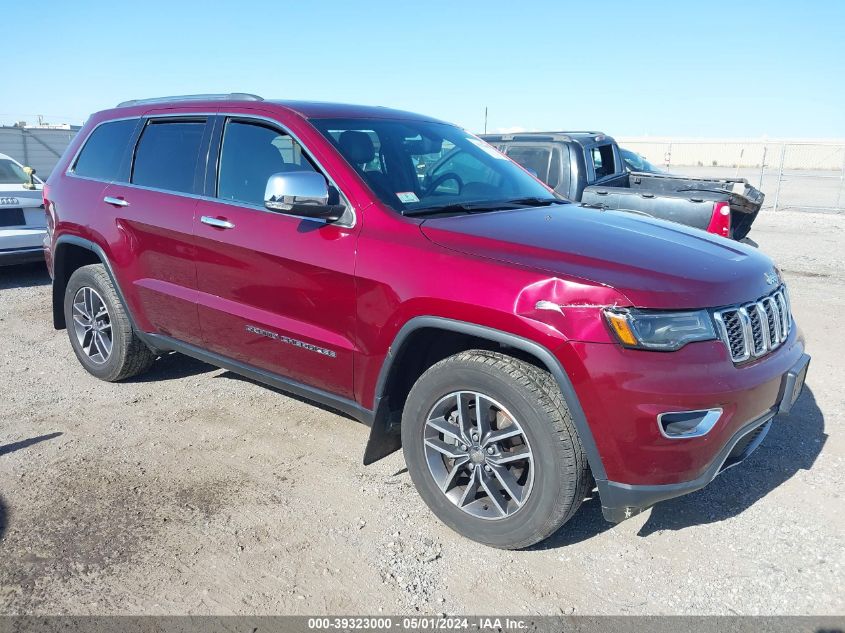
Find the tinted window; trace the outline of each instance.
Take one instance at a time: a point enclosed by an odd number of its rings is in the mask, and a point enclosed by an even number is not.
[[[314,171],[313,167],[303,152],[301,146],[288,135],[264,125],[229,120],[224,131],[221,153],[217,196],[223,199],[263,206],[265,189],[269,178],[276,173],[307,170]]]
[[[130,119],[105,123],[100,125],[93,131],[76,161],[73,171],[77,175],[104,180],[113,180],[118,179],[122,159],[132,134],[137,124],[137,119]]]
[[[571,168],[569,147],[562,145],[559,149],[560,151],[555,152],[556,157],[560,160],[560,167],[558,171],[560,178],[555,187],[560,191],[562,195],[568,196],[571,182]]]
[[[545,182],[554,189],[560,184],[561,164],[560,153],[561,155],[560,149],[552,149],[551,154],[549,171],[549,175]]]
[[[549,167],[551,155],[551,151],[549,147],[529,146],[511,146],[508,150],[507,155],[542,180],[548,183]]]
[[[171,191],[193,193],[195,173],[205,122],[201,121],[152,121],[146,126],[136,149],[131,183]]]

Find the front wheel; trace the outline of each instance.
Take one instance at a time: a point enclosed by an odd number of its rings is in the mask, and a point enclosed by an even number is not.
[[[470,350],[445,359],[428,369],[411,389],[403,414],[402,425],[403,451],[412,480],[429,508],[447,525],[468,538],[498,548],[517,549],[533,545],[552,534],[575,513],[587,493],[589,474],[586,458],[564,399],[552,375],[526,362],[506,355],[482,350]]]

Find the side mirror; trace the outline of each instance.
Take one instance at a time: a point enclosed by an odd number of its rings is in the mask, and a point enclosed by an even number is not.
[[[32,190],[36,189],[36,184],[34,181],[34,177],[36,170],[26,165],[23,169],[24,173],[28,176],[29,182],[23,184],[24,188]]]
[[[313,171],[293,171],[273,174],[268,180],[265,191],[264,204],[267,209],[298,216],[335,221],[341,218],[346,208],[340,203],[339,194],[334,187],[329,187],[323,175]]]

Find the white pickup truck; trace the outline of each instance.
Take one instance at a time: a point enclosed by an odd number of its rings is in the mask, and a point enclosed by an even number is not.
[[[46,217],[42,197],[43,182],[31,171],[7,155],[0,153],[0,266],[43,260],[43,243],[46,233]]]

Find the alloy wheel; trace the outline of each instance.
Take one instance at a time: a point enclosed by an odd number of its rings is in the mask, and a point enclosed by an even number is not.
[[[424,450],[429,471],[443,494],[461,510],[475,517],[490,520],[502,519],[511,516],[524,506],[531,492],[534,476],[533,455],[527,437],[518,421],[504,406],[484,394],[471,391],[458,391],[449,394],[437,402],[428,414],[424,430]]]
[[[87,286],[79,289],[74,296],[73,305],[73,317],[75,334],[82,350],[94,364],[102,364],[107,362],[112,352],[113,345],[111,321],[105,302],[97,291]]]

